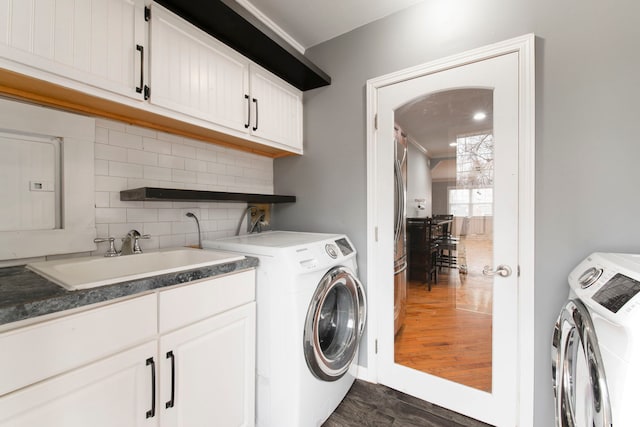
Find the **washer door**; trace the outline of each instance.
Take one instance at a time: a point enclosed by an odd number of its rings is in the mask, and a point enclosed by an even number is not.
[[[603,364],[591,316],[582,302],[578,300],[570,300],[563,308],[556,322],[553,335],[552,372],[555,401],[556,427],[579,427],[583,426],[604,427],[611,427],[611,408]]]
[[[351,363],[357,353],[358,343],[363,332],[366,318],[366,304],[365,295],[361,284],[349,268],[339,266],[328,271],[321,280],[308,308],[304,330],[304,351],[306,362],[310,370],[317,378],[327,381],[335,381],[342,377],[348,370]]]

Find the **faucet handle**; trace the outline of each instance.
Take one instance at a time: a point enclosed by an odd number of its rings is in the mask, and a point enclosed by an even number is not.
[[[150,239],[152,235],[148,234],[143,234],[145,235],[135,235],[134,237],[133,252],[135,254],[139,254],[143,253],[143,252],[139,245],[139,240],[142,239]]]
[[[116,250],[115,245],[115,238],[111,237],[107,237],[109,238],[96,238],[94,239],[94,243],[98,243],[109,242],[109,249],[105,252],[104,256],[107,257],[113,257],[118,256],[121,254]]]

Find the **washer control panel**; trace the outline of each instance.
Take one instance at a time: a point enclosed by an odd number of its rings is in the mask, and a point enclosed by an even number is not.
[[[636,280],[619,273],[617,273],[600,288],[592,297],[592,299],[615,314],[636,295],[640,290],[640,282]]]
[[[631,315],[635,316],[640,315],[640,280],[640,255],[630,254],[604,253],[593,253],[579,264],[570,274],[568,280],[573,291],[581,300],[606,317],[614,317],[620,320]]]

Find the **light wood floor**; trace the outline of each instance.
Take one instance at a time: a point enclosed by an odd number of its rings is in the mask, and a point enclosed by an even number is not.
[[[471,238],[462,241],[459,247],[459,255],[463,258],[466,253],[467,274],[460,274],[456,268],[449,272],[444,268],[439,276],[437,284],[433,284],[430,293],[425,283],[409,282],[407,286],[407,311],[405,323],[396,336],[395,345],[395,361],[400,364],[472,387],[491,392],[492,336],[492,280],[483,276],[481,272],[484,265],[491,264],[492,250],[491,241]]]

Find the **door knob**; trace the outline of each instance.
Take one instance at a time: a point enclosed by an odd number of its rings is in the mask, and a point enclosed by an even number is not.
[[[502,277],[508,277],[512,274],[512,270],[509,266],[505,265],[499,265],[495,270],[491,270],[491,266],[487,265],[483,268],[482,274],[486,276],[491,276],[498,275]]]

